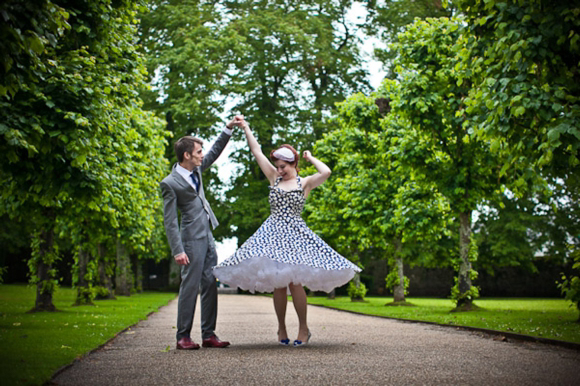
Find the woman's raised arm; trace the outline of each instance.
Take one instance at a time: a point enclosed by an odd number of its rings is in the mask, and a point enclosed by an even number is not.
[[[249,146],[251,151],[255,158],[260,168],[265,175],[268,179],[271,185],[273,185],[275,181],[278,174],[275,167],[271,163],[269,159],[262,153],[261,147],[254,136],[249,127],[248,123],[244,121],[241,126],[244,131]]]
[[[314,165],[318,172],[310,176],[304,178],[304,182],[303,187],[305,197],[307,197],[310,191],[320,185],[330,177],[331,171],[329,167],[324,163],[313,156],[310,151],[304,151],[302,158]]]

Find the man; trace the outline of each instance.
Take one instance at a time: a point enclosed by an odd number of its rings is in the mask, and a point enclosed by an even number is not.
[[[222,341],[215,335],[217,312],[217,292],[216,281],[211,268],[217,264],[217,255],[210,225],[215,229],[218,222],[205,197],[201,173],[212,165],[224,149],[231,136],[233,127],[240,124],[244,117],[238,116],[228,123],[206,156],[204,157],[202,147],[203,142],[199,139],[191,136],[182,137],[173,145],[178,161],[173,167],[172,171],[160,184],[164,202],[164,225],[174,259],[181,267],[181,281],[178,302],[177,331],[177,349],[199,349],[200,346],[190,338],[198,293],[201,285],[201,326],[203,347],[225,348],[231,343]],[[181,213],[181,227],[178,226],[178,209]]]

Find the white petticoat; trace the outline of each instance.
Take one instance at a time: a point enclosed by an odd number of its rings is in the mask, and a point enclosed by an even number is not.
[[[351,280],[356,272],[352,269],[330,270],[315,268],[308,265],[283,263],[266,257],[255,257],[244,261],[232,266],[225,266],[217,267],[214,271],[220,281],[232,287],[236,287],[252,292],[273,292],[274,289],[287,287],[291,283],[305,285],[309,290],[329,292]]]

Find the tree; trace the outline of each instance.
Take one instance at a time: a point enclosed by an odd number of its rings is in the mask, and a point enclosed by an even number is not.
[[[336,187],[332,178],[311,192],[306,203],[303,216],[313,231],[322,236],[331,247],[354,263],[363,268],[367,259],[373,257],[362,248],[359,234],[351,231],[350,218],[345,218],[343,203],[336,196]],[[356,273],[352,281],[348,283],[347,292],[352,301],[363,301],[367,291],[366,287],[362,281],[360,273]],[[333,139],[325,137],[329,141],[318,141],[314,151],[317,157],[328,165],[332,165],[335,160],[334,154],[326,152],[327,146]],[[334,289],[327,297],[334,298],[335,294]],[[335,167],[331,166],[332,170],[336,171]]]
[[[231,50],[235,50],[237,41],[224,34],[227,21],[222,2],[201,0],[194,1],[166,0],[153,0],[148,2],[148,10],[141,13],[139,28],[140,42],[147,57],[147,68],[151,78],[153,90],[142,93],[147,108],[166,116],[168,128],[178,138],[191,133],[206,139],[216,134],[215,124],[220,121],[224,82],[228,66],[225,58]],[[167,153],[168,159],[174,157],[170,146]],[[245,55],[236,50],[236,55]]]
[[[580,255],[579,251],[576,246],[571,246],[571,249],[574,249],[572,253],[573,259],[573,267],[574,273],[567,277],[566,275],[562,275],[562,281],[559,286],[566,299],[572,302],[580,312]],[[578,323],[580,323],[580,314],[579,316]]]
[[[105,166],[116,161],[109,149],[121,147],[112,138],[130,138],[133,132],[129,129],[140,109],[137,99],[137,88],[143,84],[144,67],[134,45],[134,25],[137,5],[129,1],[95,1],[71,4],[66,10],[43,1],[43,8],[58,10],[56,18],[67,17],[70,28],[48,41],[35,57],[41,65],[34,67],[35,74],[27,78],[17,72],[15,76],[28,81],[13,93],[6,94],[0,101],[0,131],[6,140],[0,144],[0,175],[3,186],[1,211],[15,218],[25,218],[36,225],[32,242],[33,255],[29,263],[33,280],[37,285],[36,310],[53,310],[52,295],[57,284],[53,263],[58,257],[57,224],[66,223],[72,214],[84,213],[87,209],[99,213],[100,197],[109,193],[108,188],[118,172],[126,174],[127,170],[120,168],[110,170]],[[30,23],[26,14],[18,14],[20,18],[14,18],[10,28],[15,30]],[[11,67],[17,69],[31,65],[25,55],[23,61]],[[10,1],[10,6],[17,9],[19,1]],[[47,37],[53,30],[46,28]],[[122,146],[133,146],[125,141]]]
[[[525,175],[513,174],[521,163],[533,165],[546,177],[560,178],[578,188],[577,168],[579,163],[578,152],[580,145],[580,48],[578,31],[580,27],[579,9],[566,0],[501,1],[459,0],[456,5],[466,14],[467,32],[460,40],[463,70],[461,74],[474,82],[472,89],[465,101],[473,128],[478,136],[491,142],[492,149],[503,154],[508,159],[502,169],[502,174],[510,173],[520,181],[519,185],[525,190]]]
[[[233,66],[232,62],[247,55],[240,49],[238,36],[226,28],[230,18],[224,1],[155,1],[148,2],[148,10],[140,14],[141,22],[139,28],[140,41],[147,59],[147,67],[151,78],[152,90],[141,90],[146,107],[165,117],[168,131],[172,133],[175,140],[185,135],[192,134],[204,139],[209,139],[222,129],[218,124],[225,99],[240,91],[242,86],[229,81],[227,74]],[[204,178],[206,182],[206,197],[223,226],[216,228],[214,235],[216,241],[232,235],[230,227],[223,222],[232,216],[230,205],[224,198],[223,187],[213,167]],[[176,162],[172,143],[168,143],[165,156],[172,163]]]
[[[106,179],[100,184],[98,193],[66,211],[69,221],[67,233],[79,250],[78,255],[87,257],[84,263],[78,265],[80,271],[78,277],[83,284],[78,286],[78,294],[85,297],[84,301],[77,297],[77,303],[89,302],[102,289],[92,289],[97,280],[98,260],[91,261],[97,256],[105,257],[98,249],[109,243],[109,249],[116,250],[117,263],[116,288],[118,294],[130,295],[132,288],[132,274],[129,256],[146,256],[150,259],[158,259],[166,255],[153,252],[164,249],[165,245],[161,240],[165,240],[161,215],[162,210],[157,183],[165,176],[168,161],[164,158],[165,146],[165,132],[162,121],[150,113],[140,110],[140,101],[134,100],[135,104],[126,109],[121,108],[117,111],[121,115],[117,121],[120,130],[111,131],[109,136],[100,141],[100,163],[95,167]],[[108,279],[100,278],[101,283],[107,285]],[[90,269],[88,273],[85,268],[90,263]],[[86,281],[82,280],[84,275],[88,276]]]
[[[45,0],[23,1],[15,0],[11,1],[3,1],[0,6],[3,22],[0,26],[0,51],[2,55],[0,62],[2,69],[0,73],[0,97],[14,97],[18,91],[35,87],[35,83],[41,80],[49,69],[48,64],[44,59],[44,52],[46,47],[56,47],[58,40],[70,27],[67,20],[70,14],[63,8],[51,1]],[[16,133],[12,133],[14,140],[18,140]]]
[[[485,270],[493,275],[499,268],[507,266],[521,266],[532,272],[537,270],[534,264],[535,256],[538,251],[542,251],[543,241],[546,242],[546,235],[541,232],[547,228],[541,229],[546,205],[529,197],[517,198],[513,196],[504,195],[501,200],[493,201],[483,201],[478,208],[478,218],[473,228],[474,236],[478,246],[478,259],[476,263],[478,269]]]
[[[283,0],[223,1],[156,1],[150,4],[150,12],[142,17],[141,38],[148,58],[148,67],[155,80],[156,92],[146,97],[147,105],[166,115],[169,129],[179,136],[189,132],[206,139],[215,135],[221,106],[224,102],[232,101],[231,111],[245,115],[266,154],[280,143],[291,143],[299,149],[304,144],[311,144],[327,130],[322,121],[334,107],[334,103],[344,99],[348,93],[368,89],[367,74],[362,68],[355,27],[346,19],[352,0],[310,1]],[[225,198],[211,195],[221,191],[217,178],[211,181],[212,190],[207,197],[222,224],[216,231],[215,238],[232,237],[234,230],[240,244],[255,231],[268,214],[266,181],[247,150],[243,149],[234,155],[234,159],[241,167],[235,175]],[[234,139],[240,139],[241,133],[234,132]]]
[[[573,258],[564,238],[577,244],[578,193],[580,185],[578,151],[580,147],[580,49],[578,31],[580,26],[579,9],[574,3],[562,0],[554,1],[536,0],[524,2],[516,1],[495,1],[461,0],[455,3],[465,13],[466,31],[457,43],[461,45],[460,83],[465,76],[473,85],[465,100],[471,126],[477,137],[490,143],[492,151],[505,159],[499,174],[513,181],[510,188],[517,198],[551,196],[550,203],[542,217],[546,219],[541,227],[543,246],[563,257],[564,262]]]
[[[400,141],[399,150],[404,163],[414,170],[418,170],[424,178],[423,182],[436,185],[437,189],[448,201],[459,225],[459,256],[455,265],[458,271],[455,288],[452,293],[457,302],[458,309],[470,309],[479,291],[471,284],[477,273],[472,268],[472,261],[478,254],[472,238],[472,213],[483,200],[492,198],[496,192],[501,191],[503,181],[498,173],[502,163],[492,153],[488,142],[477,139],[468,124],[463,101],[470,89],[468,78],[458,76],[456,69],[460,60],[454,49],[454,43],[460,36],[461,20],[440,18],[417,21],[401,34],[393,49],[397,52],[397,70],[401,76],[400,86],[395,93],[390,94],[392,110],[390,114],[402,114],[411,124],[406,136]]]
[[[318,141],[316,147],[317,154],[333,160],[333,178],[324,197],[316,196],[313,211],[321,212],[315,217],[338,217],[338,221],[321,223],[330,225],[330,229],[321,229],[325,234],[333,231],[339,220],[345,233],[352,234],[360,251],[369,249],[386,257],[392,269],[387,281],[387,287],[393,289],[395,304],[404,303],[408,281],[403,272],[403,261],[418,263],[427,260],[429,244],[434,243],[445,231],[448,220],[446,213],[448,205],[432,186],[416,184],[422,177],[403,169],[397,152],[393,151],[401,137],[405,135],[407,123],[395,116],[390,115],[384,118],[377,105],[381,96],[393,90],[396,83],[385,81],[377,93],[367,96],[355,94],[339,105],[337,118],[333,123],[339,128]]]
[[[229,34],[238,36],[243,56],[232,58],[233,71],[229,75],[229,83],[237,85],[239,101],[233,109],[245,115],[265,153],[283,143],[290,143],[298,149],[307,148],[329,130],[323,119],[334,109],[334,103],[343,100],[350,92],[369,89],[366,74],[361,65],[362,61],[353,25],[347,21],[347,12],[352,2],[348,0],[324,1],[263,0],[259,2],[226,2],[231,11],[232,22],[228,26]],[[234,158],[242,167],[227,195],[232,204],[229,226],[236,229],[236,234],[240,243],[252,234],[268,214],[266,181],[246,150],[241,150]]]
[[[537,271],[536,262],[540,260],[547,260],[564,265],[568,263],[570,258],[570,246],[579,244],[580,224],[577,207],[577,200],[573,194],[565,189],[566,185],[562,180],[558,185],[550,186],[549,195],[529,194],[519,197],[509,192],[503,195],[501,200],[487,201],[480,206],[477,224],[474,228],[480,253],[477,265],[491,273],[501,266],[522,266],[533,272]]]
[[[384,68],[387,70],[387,78],[393,79],[397,76],[394,72],[393,60],[397,54],[388,46],[396,41],[397,35],[405,30],[406,26],[411,25],[417,18],[423,20],[427,18],[448,17],[453,17],[455,10],[453,4],[445,1],[435,0],[388,0],[380,1],[372,0],[367,3],[368,16],[365,25],[365,29],[369,35],[376,36],[383,42],[387,44],[387,49],[375,48],[374,54],[377,60],[383,63]]]

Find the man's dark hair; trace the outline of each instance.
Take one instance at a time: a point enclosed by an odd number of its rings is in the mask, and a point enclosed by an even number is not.
[[[201,146],[203,146],[203,142],[201,139],[191,136],[184,136],[174,143],[174,150],[177,157],[179,163],[183,162],[184,158],[184,153],[192,153],[195,147],[195,143],[197,143]]]

